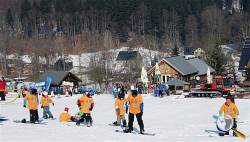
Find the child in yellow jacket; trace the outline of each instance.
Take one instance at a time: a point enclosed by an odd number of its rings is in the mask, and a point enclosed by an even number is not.
[[[121,120],[123,124],[123,127],[126,127],[125,111],[125,100],[124,98],[125,96],[126,95],[120,92],[118,95],[118,97],[115,101],[114,108],[115,106],[115,110],[117,117],[117,121],[112,124],[119,126],[121,125]]]
[[[69,108],[66,107],[64,110],[65,111],[61,113],[59,117],[60,122],[70,122],[71,121],[71,117],[73,117],[69,114],[68,110],[69,112]]]
[[[23,95],[24,99],[27,100],[28,106],[28,108],[30,112],[30,123],[38,123],[39,118],[38,113],[38,101],[37,103],[38,98],[37,96],[38,94],[36,89],[32,89],[31,94],[30,93],[24,94]]]
[[[138,124],[139,124],[140,129],[140,133],[144,133],[145,129],[144,131],[144,124],[142,118],[143,112],[142,107],[143,109],[143,100],[141,95],[139,94],[138,93],[137,89],[135,87],[131,86],[131,94],[129,94],[129,95],[126,99],[126,101],[129,105],[129,113],[128,117],[129,119],[128,126],[129,128],[123,131],[126,133],[129,133],[133,131],[133,128],[134,116],[136,116]]]
[[[221,107],[219,112],[221,116],[222,115],[224,114],[225,121],[226,119],[227,121],[227,117],[231,117],[233,120],[233,124],[232,129],[237,129],[237,122],[236,120],[239,114],[239,111],[236,105],[234,105],[236,104],[232,102],[232,96],[230,95],[226,97],[226,101]],[[224,134],[229,135],[229,131]]]
[[[42,109],[43,107],[43,118],[45,119],[49,118],[53,118],[53,116],[50,110],[49,106],[51,103],[54,107],[54,104],[52,100],[48,95],[47,92],[43,94],[41,99],[41,103],[40,101],[41,105]]]

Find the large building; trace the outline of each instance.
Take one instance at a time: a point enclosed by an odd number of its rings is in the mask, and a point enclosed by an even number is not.
[[[198,70],[194,67],[182,56],[175,56],[173,57],[169,57],[161,59],[158,63],[159,68],[160,72],[160,78],[161,82],[166,82],[170,80],[172,78],[174,78],[187,81],[194,79],[196,74],[198,73]],[[155,70],[157,65],[155,65],[155,66],[148,70],[148,77],[149,75],[151,79],[152,78],[156,75],[156,70]]]
[[[156,66],[155,66],[148,70],[148,75],[151,79],[152,80],[156,74],[156,67],[157,65],[159,66],[160,76],[160,82],[166,82],[172,79],[172,78],[188,81],[196,79],[199,77],[199,80],[202,81],[206,81],[207,79],[207,72],[208,68],[210,69],[210,73],[212,74],[216,71],[213,68],[208,65],[202,60],[198,58],[189,59],[187,60],[182,56],[176,56],[172,57],[169,57],[161,59]]]

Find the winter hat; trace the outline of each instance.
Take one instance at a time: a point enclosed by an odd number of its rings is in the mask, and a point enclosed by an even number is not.
[[[31,93],[33,94],[37,94],[37,89],[32,89]]]
[[[89,96],[93,96],[95,92],[95,91],[91,86],[88,90],[88,93],[91,95]]]
[[[65,112],[68,112],[69,110],[68,106],[67,108],[66,106],[64,109]]]
[[[138,91],[136,90],[132,90],[132,96],[136,96],[138,93]]]
[[[228,94],[226,97],[226,99],[228,99],[232,100],[233,96],[232,98],[232,95]]]

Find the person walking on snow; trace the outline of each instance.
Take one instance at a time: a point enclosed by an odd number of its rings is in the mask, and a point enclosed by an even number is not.
[[[50,110],[49,104],[50,105],[51,103],[54,107],[54,103],[50,97],[47,92],[43,92],[43,94],[41,98],[41,103],[40,101],[41,105],[41,108],[43,108],[43,118],[45,119],[49,118],[53,118],[53,116]]]
[[[123,127],[126,127],[125,111],[125,100],[124,98],[125,96],[126,95],[121,92],[119,92],[118,97],[115,101],[114,107],[115,105],[115,110],[117,117],[117,121],[113,123],[114,125],[119,126],[121,125],[121,120],[123,124]]]
[[[239,118],[239,111],[236,105],[234,105],[236,104],[232,102],[232,96],[230,95],[229,94],[226,98],[226,102],[222,104],[224,105],[221,106],[219,113],[221,117],[224,114],[225,121],[228,121],[225,119],[229,116],[233,118],[233,125],[232,129],[235,129],[236,131],[237,127],[237,123],[236,119]],[[225,134],[225,135],[229,135],[229,131],[228,130]],[[236,136],[234,132],[233,131],[233,135]]]
[[[94,102],[92,97],[94,94],[94,90],[93,88],[89,88],[89,89],[86,95],[82,96],[79,100],[80,106],[80,112],[83,113],[83,114],[80,119],[80,120],[75,124],[79,126],[80,124],[80,123],[84,122],[84,118],[86,121],[87,127],[90,127],[92,124],[91,112],[94,106]]]
[[[143,115],[141,108],[142,104],[143,106],[143,101],[142,97],[138,92],[135,87],[131,86],[131,93],[126,99],[126,101],[129,105],[129,113],[128,117],[129,119],[128,126],[129,128],[123,131],[126,133],[129,133],[133,131],[133,125],[134,119],[134,115],[136,116],[138,124],[139,124],[140,129],[140,133],[144,133],[145,129],[144,131],[144,126],[142,118],[142,113]]]
[[[23,95],[25,96],[23,96],[26,101],[27,99],[28,104],[28,108],[30,112],[30,123],[38,123],[39,118],[38,113],[38,101],[37,101],[38,99],[37,94],[38,96],[37,89],[32,89],[31,91],[31,95],[30,93],[24,94]]]

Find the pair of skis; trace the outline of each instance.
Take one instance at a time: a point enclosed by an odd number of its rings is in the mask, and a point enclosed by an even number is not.
[[[157,134],[153,133],[148,133],[146,132],[142,133],[135,131],[131,131],[133,132],[129,132],[133,134],[138,134],[150,136],[155,136]],[[126,133],[122,130],[115,130],[115,132]]]

